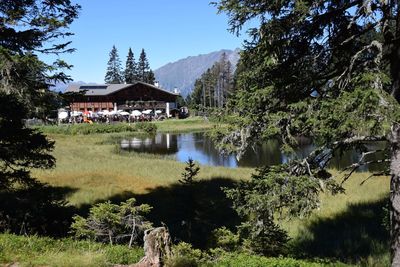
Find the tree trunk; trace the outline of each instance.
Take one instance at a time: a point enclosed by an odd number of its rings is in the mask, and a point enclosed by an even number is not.
[[[389,46],[390,56],[390,69],[392,81],[392,88],[391,93],[394,98],[400,103],[400,3],[395,3],[396,7],[396,26],[394,34],[390,34],[389,26],[387,26],[387,31],[384,27],[384,31],[385,43]],[[392,11],[391,13],[389,4],[386,4],[388,8],[387,12],[386,12],[385,16],[392,16]],[[393,2],[398,2],[397,0]]]
[[[391,174],[390,191],[390,204],[391,202],[390,210],[391,232],[391,250],[392,266],[400,266],[400,123],[395,123],[392,127],[390,140],[391,146],[391,159],[390,170]]]
[[[145,231],[144,241],[144,245],[145,257],[140,260],[141,261],[133,266],[137,267],[160,267],[164,266],[165,260],[171,256],[171,238],[168,229],[164,227],[160,227]]]

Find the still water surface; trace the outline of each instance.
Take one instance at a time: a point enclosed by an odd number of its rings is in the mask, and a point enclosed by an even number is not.
[[[274,165],[286,162],[292,158],[302,158],[308,155],[315,147],[314,145],[306,142],[303,143],[294,155],[286,155],[279,150],[279,145],[277,141],[269,141],[260,146],[255,149],[249,149],[244,155],[241,160],[237,160],[235,155],[221,155],[210,138],[203,133],[164,134],[159,133],[152,137],[135,137],[121,140],[120,145],[123,150],[130,151],[174,156],[179,161],[183,162],[187,161],[189,157],[203,165],[231,167],[256,167],[266,165]],[[358,161],[360,154],[355,151],[349,151],[342,155],[334,157],[329,167],[341,169],[348,166],[352,163]],[[377,170],[382,169],[378,166],[371,165],[368,170]],[[361,171],[367,171],[368,167],[363,167]]]

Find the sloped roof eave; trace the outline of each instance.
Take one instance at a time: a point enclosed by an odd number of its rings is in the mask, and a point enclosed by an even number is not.
[[[87,96],[107,96],[115,93],[127,88],[132,87],[138,84],[142,84],[144,85],[163,92],[177,97],[180,94],[177,94],[173,93],[161,88],[157,87],[153,85],[138,81],[138,82],[131,84],[104,84],[104,86],[108,86],[107,87],[107,89],[96,89],[95,91],[88,89],[86,93]],[[80,92],[80,87],[83,86],[91,86],[89,85],[82,85],[72,84],[74,85],[69,85],[66,90],[66,92]],[[112,87],[116,87],[115,88],[111,88],[109,89],[108,87]],[[103,86],[101,85],[94,85],[97,86]]]

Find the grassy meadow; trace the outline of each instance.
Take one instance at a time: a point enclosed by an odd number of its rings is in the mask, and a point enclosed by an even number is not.
[[[77,135],[72,136],[64,135],[50,135],[49,137],[57,143],[53,154],[57,160],[57,165],[53,170],[36,171],[32,174],[41,181],[56,186],[70,188],[73,193],[69,196],[69,200],[72,205],[91,204],[100,200],[106,200],[116,195],[126,192],[131,192],[141,194],[160,186],[166,186],[177,183],[185,166],[185,163],[177,162],[170,155],[166,157],[148,154],[130,153],[119,153],[117,145],[108,141],[124,136],[123,134],[100,134],[87,136]],[[236,180],[249,178],[251,173],[252,169],[233,169],[221,167],[214,167],[202,166],[198,179],[226,178]]]
[[[33,176],[50,185],[64,188],[67,193],[67,201],[83,214],[95,203],[108,200],[118,202],[134,196],[140,203],[147,203],[154,207],[149,219],[157,225],[163,222],[169,226],[172,235],[179,235],[180,216],[185,204],[182,193],[185,189],[178,181],[186,164],[175,161],[174,157],[134,153],[125,153],[120,151],[115,141],[122,137],[133,135],[128,132],[82,135],[57,134],[44,130],[50,139],[56,141],[53,153],[58,162],[54,169],[34,171]],[[292,238],[290,243],[293,253],[292,257],[310,259],[325,259],[363,266],[386,266],[389,261],[387,232],[383,226],[384,209],[389,190],[389,177],[374,177],[360,187],[360,183],[368,177],[370,173],[356,173],[345,183],[346,193],[335,196],[322,194],[320,208],[309,218],[281,222]],[[248,168],[233,168],[201,166],[194,197],[199,200],[197,214],[198,224],[193,223],[194,232],[203,239],[196,244],[200,247],[207,243],[206,237],[214,228],[224,226],[233,227],[238,223],[238,219],[220,188],[232,186],[241,179],[249,179],[254,169]],[[81,255],[88,255],[80,262],[85,266],[105,266],[114,258],[113,262],[124,262],[125,252],[118,251],[122,256],[116,258],[111,255],[107,246],[91,243],[75,243],[69,239],[64,245],[62,240],[48,242],[56,247],[61,246],[59,250],[48,247],[47,253],[43,253],[38,249],[33,249],[28,253],[23,252],[22,248],[13,247],[13,242],[2,244],[7,239],[35,244],[35,242],[45,242],[33,236],[24,241],[17,239],[22,238],[4,234],[0,236],[0,263],[18,262],[28,266],[43,266],[57,258],[51,266],[72,266],[74,261],[79,262]],[[198,118],[186,120],[156,122],[158,130],[164,132],[197,131],[213,128],[213,124]],[[340,179],[340,174],[336,171],[332,171]]]

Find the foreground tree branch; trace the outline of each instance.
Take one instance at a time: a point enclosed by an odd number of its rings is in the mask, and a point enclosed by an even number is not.
[[[362,147],[367,142],[388,141],[390,149],[385,158],[379,159],[380,164],[390,161],[391,185],[391,244],[392,266],[400,266],[400,198],[399,165],[400,79],[400,6],[398,1],[365,0],[343,1],[281,1],[221,0],[216,4],[220,12],[227,12],[232,32],[239,32],[244,24],[254,18],[259,19],[259,26],[251,32],[250,41],[246,43],[240,61],[241,71],[237,73],[234,102],[238,120],[229,133],[218,135],[222,149],[239,152],[255,143],[274,138],[279,140],[284,151],[292,151],[298,144],[296,138],[300,136],[312,138],[319,148],[302,161],[295,161],[282,167],[288,181],[297,177],[307,177],[311,181],[318,180],[323,184],[334,181],[325,169],[335,151]],[[272,198],[259,187],[259,180],[271,180],[279,178],[279,173],[259,171],[258,179],[238,189],[238,194],[232,195],[239,205],[251,205],[245,197],[248,192],[268,203]],[[363,155],[362,160],[349,168],[351,174],[363,165],[373,163]],[[341,185],[328,186],[332,192],[337,192]],[[310,198],[308,204],[315,207],[315,197]],[[315,190],[320,191],[324,186],[316,186]],[[284,192],[285,182],[279,192]],[[269,207],[264,207],[272,214]],[[250,218],[255,214],[247,214]]]

